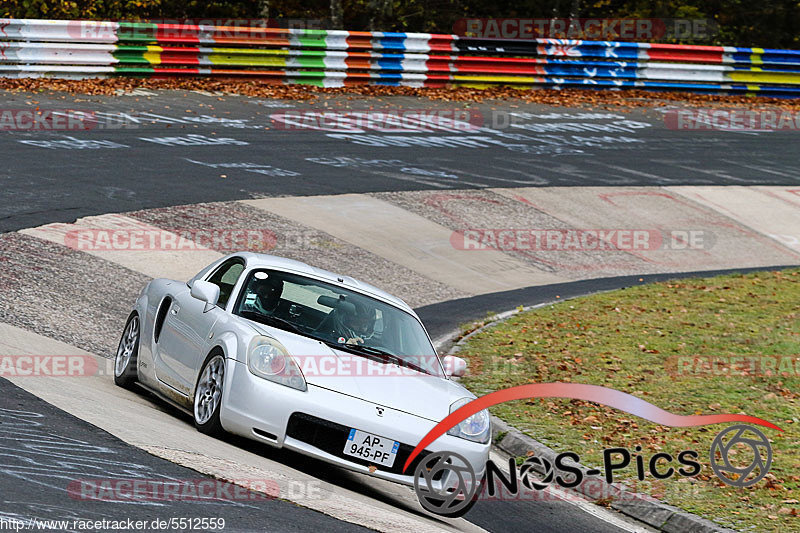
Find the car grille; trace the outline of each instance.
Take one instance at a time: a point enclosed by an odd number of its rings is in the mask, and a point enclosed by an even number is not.
[[[350,462],[366,466],[375,466],[378,470],[402,475],[403,466],[415,447],[400,442],[395,462],[392,467],[387,467],[344,454],[343,450],[351,428],[303,413],[293,413],[290,417],[286,432],[287,436],[296,439],[337,457],[342,458]],[[418,463],[431,453],[424,449],[412,462],[406,475],[412,475]]]

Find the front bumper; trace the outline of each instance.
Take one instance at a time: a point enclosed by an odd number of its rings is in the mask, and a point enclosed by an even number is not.
[[[226,431],[278,447],[285,447],[306,455],[352,470],[402,484],[413,486],[413,470],[419,459],[415,460],[404,475],[401,470],[411,451],[422,438],[435,426],[435,422],[391,408],[383,406],[383,416],[378,416],[377,404],[310,384],[307,391],[300,391],[254,376],[244,363],[228,358],[220,417]],[[401,442],[395,462],[390,468],[342,454],[350,427]],[[490,446],[443,434],[420,455],[420,459],[429,453],[447,451],[460,454],[469,462],[479,479],[483,476]]]

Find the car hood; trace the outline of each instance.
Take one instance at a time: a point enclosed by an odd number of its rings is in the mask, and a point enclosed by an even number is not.
[[[378,362],[360,355],[333,349],[325,343],[263,324],[251,323],[260,333],[273,337],[286,347],[303,371],[307,383],[361,399],[382,406],[401,411],[436,422],[440,421],[449,414],[450,405],[458,399],[474,396],[462,386],[450,380],[392,364]]]

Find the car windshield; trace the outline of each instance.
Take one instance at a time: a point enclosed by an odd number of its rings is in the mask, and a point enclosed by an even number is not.
[[[234,313],[249,319],[323,341],[333,347],[370,357],[407,366],[428,373],[443,375],[441,364],[431,343],[419,321],[409,313],[367,295],[314,279],[286,272],[264,269],[258,269],[250,272],[234,308]]]

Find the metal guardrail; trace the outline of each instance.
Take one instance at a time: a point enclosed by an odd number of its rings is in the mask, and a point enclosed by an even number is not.
[[[800,97],[800,51],[773,49],[545,39],[515,40],[490,40],[438,34],[341,31],[112,22],[11,19],[0,19],[0,77],[43,77],[76,78],[122,76],[158,77],[188,75],[255,77],[268,81],[333,86],[366,83],[414,86],[460,86],[483,87],[500,84],[521,87],[561,87],[632,88],[754,94],[783,97]]]

